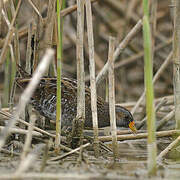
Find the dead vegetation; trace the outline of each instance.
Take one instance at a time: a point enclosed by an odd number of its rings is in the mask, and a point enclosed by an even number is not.
[[[108,79],[107,75],[109,66],[113,58],[114,74],[111,80],[115,77],[114,89],[115,93],[115,103],[127,108],[131,111],[134,117],[138,131],[137,135],[132,134],[127,130],[118,130],[116,135],[116,128],[114,125],[113,144],[117,147],[116,140],[118,140],[118,151],[110,145],[106,143],[113,139],[106,130],[98,130],[103,135],[98,137],[97,118],[96,109],[93,110],[94,116],[94,140],[91,130],[84,130],[83,140],[77,148],[73,149],[68,145],[69,137],[61,136],[60,151],[55,153],[55,139],[57,135],[54,122],[45,123],[45,119],[42,117],[29,105],[25,108],[33,92],[42,76],[54,77],[58,75],[57,64],[58,24],[56,20],[56,0],[48,1],[33,0],[23,1],[9,0],[0,2],[0,91],[1,98],[0,121],[1,140],[0,138],[1,155],[7,157],[0,165],[9,168],[9,156],[13,156],[13,171],[6,170],[7,174],[0,177],[4,179],[27,178],[43,178],[47,179],[54,178],[80,178],[84,179],[93,178],[103,178],[107,173],[107,178],[119,178],[118,172],[121,165],[125,168],[121,163],[113,162],[113,153],[119,161],[123,158],[123,149],[120,150],[121,146],[127,148],[139,149],[141,143],[139,139],[146,139],[147,135],[145,103],[144,76],[144,54],[142,28],[143,9],[141,0],[127,1],[91,0],[92,13],[86,8],[85,17],[79,16],[87,21],[79,22],[79,27],[76,25],[78,21],[76,0],[70,0],[66,1],[66,6],[60,13],[63,26],[62,37],[62,45],[61,70],[63,76],[76,79],[76,71],[81,68],[86,69],[77,78],[84,74],[84,79],[79,80],[94,89],[97,89],[97,94],[108,101]],[[172,46],[173,38],[173,12],[174,8],[170,1],[158,0],[157,12],[153,13],[153,4],[150,5],[150,23],[157,26],[152,30],[153,48],[154,52],[153,67],[153,81],[155,97],[156,129],[156,138],[178,137],[168,146],[169,141],[165,145],[157,158],[159,163],[164,167],[163,162],[163,158],[169,153],[170,149],[178,146],[180,131],[175,129],[173,86],[173,70],[172,65],[173,51]],[[25,91],[21,94],[15,83],[17,64],[19,64],[30,74],[34,74],[31,82]],[[141,176],[147,173],[136,174],[137,168],[132,173],[124,172],[119,173],[123,177]],[[110,35],[115,37],[115,48],[113,53],[112,43],[108,48]],[[78,59],[84,58],[84,65],[76,65]],[[40,65],[41,59],[47,60],[46,67]],[[84,118],[83,111],[79,110],[79,117]],[[89,1],[85,3],[85,8],[90,7]],[[94,91],[94,102],[96,105],[96,91]],[[146,164],[144,162],[140,164],[144,170]],[[79,55],[75,50],[79,47]],[[83,40],[81,34],[84,30],[84,35]],[[139,156],[144,160],[148,157]],[[61,135],[68,133],[62,131]],[[79,104],[79,108],[85,108]],[[128,154],[124,160],[128,160]],[[9,171],[14,174],[8,175]],[[81,99],[83,93],[78,97]],[[143,146],[143,153],[145,150],[145,146]],[[138,143],[138,148],[134,143]],[[132,166],[128,163],[127,167]],[[84,24],[85,28],[81,29]],[[112,113],[113,118],[113,109],[111,109]],[[82,83],[79,87],[83,87]],[[145,140],[141,141],[145,144]],[[112,167],[113,171],[109,171]],[[52,48],[47,52],[46,50]],[[106,160],[108,164],[106,167]]]

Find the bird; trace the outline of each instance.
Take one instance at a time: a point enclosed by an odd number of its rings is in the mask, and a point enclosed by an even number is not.
[[[34,108],[36,110],[43,116],[48,119],[52,120],[56,120],[56,102],[57,98],[56,94],[57,86],[57,78],[52,78],[44,77],[40,79],[40,82],[31,98],[30,102]],[[61,80],[61,107],[62,111],[61,120],[61,127],[72,127],[73,120],[76,116],[77,112],[77,81],[73,79],[62,77]],[[130,128],[134,134],[137,132],[134,119],[131,113],[125,108],[119,105],[115,105],[116,119],[116,123],[117,127],[121,127]],[[110,126],[109,103],[104,101],[101,97],[97,96],[97,107],[98,127],[101,128],[105,127]],[[91,101],[91,92],[89,87],[85,85],[85,117],[84,128],[92,128],[93,126],[92,120]],[[19,87],[23,89],[27,86],[28,83],[31,79],[31,75],[25,73],[26,77],[20,78],[21,77],[16,78],[16,82]]]

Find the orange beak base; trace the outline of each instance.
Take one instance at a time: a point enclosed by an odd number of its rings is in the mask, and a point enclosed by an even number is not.
[[[134,133],[136,134],[137,132],[137,130],[135,126],[135,122],[133,121],[129,123],[129,127],[133,132]]]

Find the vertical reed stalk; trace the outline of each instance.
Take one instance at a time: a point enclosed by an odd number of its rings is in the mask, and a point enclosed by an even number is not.
[[[23,148],[23,152],[21,154],[21,161],[24,161],[29,152],[30,152],[32,139],[32,134],[34,127],[35,122],[37,117],[33,114],[31,114],[30,117],[30,125],[28,127],[28,132],[26,136],[25,143]]]
[[[77,46],[76,50],[77,60],[77,116],[82,118],[85,119],[85,80],[84,75],[85,77],[84,66],[84,58],[83,47],[84,29],[84,0],[77,0]]]
[[[16,73],[16,64],[13,48],[11,44],[10,45],[11,61],[11,69],[10,84],[10,92],[9,103],[10,111],[13,110],[14,99],[14,95],[16,87],[15,79]]]
[[[115,39],[114,37],[110,37],[109,40],[109,51],[108,55],[109,67],[109,103],[110,121],[111,127],[112,139],[112,143],[114,158],[114,160],[117,159],[118,155],[118,151],[117,134],[116,122],[115,105],[115,92],[114,75],[114,64],[113,57],[115,45]]]
[[[32,65],[31,62],[33,61],[32,58],[32,51],[33,51],[32,47],[32,43],[33,29],[33,23],[30,23],[28,29],[28,37],[27,44],[26,59],[26,65],[25,69],[27,73],[28,72],[30,75],[31,73],[31,69]]]
[[[174,95],[175,111],[176,129],[180,129],[180,27],[180,2],[179,0],[175,0],[174,3],[174,26],[173,43],[173,77],[174,91]]]
[[[106,85],[105,90],[105,101],[108,102],[109,96],[109,91],[108,86],[109,88],[108,78],[105,78]]]
[[[5,63],[5,69],[4,73],[5,71],[4,78],[4,84],[3,95],[4,93],[3,102],[3,107],[8,107],[9,98],[10,88],[10,83],[9,85],[10,78],[9,73],[10,75],[10,54],[9,49],[8,51]]]
[[[47,48],[51,48],[52,46],[53,35],[54,23],[56,19],[55,20],[56,12],[56,0],[52,0],[48,2],[48,5],[47,16],[45,24],[46,24],[46,28],[44,30],[44,34],[43,43],[47,45],[45,46],[43,51]],[[51,63],[50,68],[49,70],[48,70],[45,75],[46,75],[50,74],[50,69],[52,70],[53,68],[52,69],[52,65]],[[54,62],[53,60],[52,62]]]
[[[99,149],[98,132],[98,127],[97,110],[97,101],[96,86],[95,69],[94,52],[94,43],[93,32],[92,15],[91,4],[90,0],[86,0],[86,7],[87,25],[88,38],[89,54],[89,65],[90,77],[91,95],[91,102],[92,118],[93,122],[94,136],[94,145],[95,155],[96,157],[99,156]]]
[[[13,68],[15,68],[15,64],[13,49],[11,44],[9,44],[9,50],[8,52],[6,61],[8,61],[5,64],[5,81],[4,85],[5,83],[4,90],[4,106],[6,106],[6,108],[9,104],[10,92],[11,88],[13,85],[14,80],[15,76],[15,72]],[[14,5],[12,1],[10,1],[10,8],[7,8],[7,20],[6,20],[9,25],[9,29],[10,27],[10,23],[12,20],[12,18],[15,14],[15,9]]]
[[[1,35],[2,31],[1,33],[2,29],[2,11],[3,5],[3,1],[0,1],[0,37]]]
[[[62,4],[62,0],[57,0],[57,15],[58,29],[58,33],[57,50],[57,96],[56,113],[56,135],[55,144],[57,152],[59,151],[60,140],[61,128],[61,67],[62,53],[62,49],[61,32],[61,19],[60,12]]]
[[[84,62],[83,46],[84,32],[84,0],[77,0],[77,36],[76,47],[77,67],[77,115],[75,119],[73,120],[72,135],[72,144],[71,142],[72,147],[74,147],[84,144],[83,143],[83,133],[85,117],[85,81]],[[74,143],[76,143],[76,145],[74,146]]]
[[[144,17],[143,18],[143,28],[144,48],[144,70],[145,76],[146,96],[146,107],[147,119],[148,139],[148,174],[151,176],[156,175],[156,156],[157,152],[156,148],[155,125],[155,117],[154,98],[153,84],[152,77],[153,77],[152,72],[152,46],[151,34],[149,20],[149,11],[148,0],[143,0]]]

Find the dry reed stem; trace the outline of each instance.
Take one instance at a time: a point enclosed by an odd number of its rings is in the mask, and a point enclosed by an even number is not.
[[[11,74],[10,79],[11,77],[10,82],[10,90],[9,105],[10,111],[12,111],[14,103],[14,98],[16,86],[15,81],[16,70],[15,67],[16,64],[14,52],[12,44],[10,44],[9,47],[10,47],[11,61],[12,61],[11,64]]]
[[[116,61],[118,56],[121,54],[124,49],[132,39],[135,36],[142,26],[142,20],[139,20],[137,23],[131,30],[124,39],[118,46],[115,51],[114,54],[113,60]],[[96,78],[96,83],[98,87],[100,83],[106,75],[107,74],[108,66],[108,61],[104,66],[103,68],[98,74]]]
[[[47,17],[44,23],[44,34],[42,42],[42,49],[43,53],[46,49],[47,48],[52,48],[54,43],[56,46],[57,44],[57,40],[56,38],[54,42],[53,39],[54,41],[53,36],[57,35],[56,31],[58,30],[56,29],[57,30],[53,29],[58,27],[56,26],[55,21],[57,24],[56,7],[56,0],[50,0],[48,4]],[[54,60],[53,58],[51,65],[50,63],[50,67],[45,73],[45,75],[48,76],[51,69],[53,68],[53,72],[56,72],[57,71],[55,65],[54,68],[53,67],[54,62],[55,64],[56,59],[54,56]],[[55,68],[55,71],[54,70]]]
[[[105,26],[106,26],[107,30],[111,32],[113,33],[111,34],[116,34],[117,33],[117,29],[113,27],[112,23],[109,21],[108,21],[107,17],[107,13],[104,11],[102,11],[98,10],[102,8],[101,7],[98,3],[94,8],[93,6],[93,10],[95,14],[95,17],[98,18],[101,23]]]
[[[143,61],[143,58],[142,58],[144,55],[144,51],[142,51],[134,55],[121,60],[121,61],[115,64],[115,69],[117,68],[121,68],[125,66],[130,64],[131,63],[135,62],[142,59]],[[156,52],[165,47],[171,44],[172,42],[172,38],[169,39],[165,42],[163,42],[159,44],[154,48],[154,52]]]
[[[179,136],[171,143],[157,156],[157,157],[158,162],[160,160],[167,154],[169,153],[167,152],[169,152],[175,147],[179,144],[180,140],[180,136]]]
[[[157,126],[156,129],[157,131],[161,129],[166,123],[174,117],[175,113],[174,109],[173,111],[169,112],[163,119],[159,121]]]
[[[178,0],[174,0],[174,25],[173,42],[173,78],[174,96],[175,114],[176,125],[176,129],[180,129],[180,49],[179,51],[180,45],[180,28],[179,30],[180,24],[180,1]]]
[[[174,100],[174,99],[173,95],[167,95],[169,96],[165,96],[158,98],[155,99],[155,103],[160,103],[158,102],[162,101],[162,99],[166,98],[167,100],[167,101],[166,105],[173,104]],[[125,107],[129,109],[133,108],[134,105],[135,107],[136,102],[129,102],[125,103],[119,103],[115,105],[119,105]]]
[[[15,31],[13,25],[14,27],[14,25],[17,15],[18,14],[21,3],[21,0],[19,0],[18,3],[17,8],[16,6],[16,11],[11,22],[10,27],[9,25],[9,30],[4,43],[2,51],[0,57],[0,66],[2,65],[5,59],[8,47],[9,44],[11,43],[14,31]]]
[[[15,156],[20,156],[20,153],[14,152],[13,150],[13,152],[9,150],[1,148],[0,151],[2,153]]]
[[[10,128],[9,130],[9,134],[18,134],[27,135],[28,134],[28,130],[26,130],[18,128]],[[36,131],[32,131],[32,136],[41,137],[42,137],[42,134]],[[5,127],[4,126],[0,126],[0,131],[3,131]]]
[[[45,145],[41,144],[40,145],[36,147],[32,153],[28,154],[26,158],[22,161],[20,163],[18,167],[14,173],[13,172],[14,178],[15,176],[18,180],[19,178],[19,177],[23,172],[27,171],[30,166],[32,166],[38,156],[42,150],[42,149],[44,146]]]
[[[164,62],[161,66],[156,73],[153,78],[153,83],[155,83],[159,78],[161,74],[165,69],[170,62],[171,59],[173,54],[172,55],[172,51],[171,51],[168,56]],[[145,97],[145,89],[144,91],[140,97],[131,111],[131,112],[133,115],[139,106],[143,101]]]
[[[30,114],[30,126],[28,126],[28,132],[26,136],[25,143],[23,149],[23,151],[21,155],[21,161],[25,161],[24,160],[29,152],[30,152],[31,145],[32,139],[32,134],[34,127],[35,122],[36,120],[36,116],[32,114],[31,116]]]
[[[42,16],[38,9],[37,8],[33,3],[31,0],[28,0],[29,3],[37,14],[41,19],[42,20],[43,20]]]
[[[19,41],[19,37],[17,29],[15,31],[14,44],[15,58],[16,64],[19,64],[20,66],[20,50],[19,43],[20,45]]]
[[[78,123],[83,124],[79,126],[80,135],[79,133],[80,139],[80,145],[84,144],[83,143],[83,133],[85,117],[85,81],[84,62],[84,55],[83,50],[84,50],[83,46],[84,34],[84,3],[86,3],[82,0],[77,0],[77,38],[76,49],[77,67],[77,114],[76,118],[78,122],[79,121]]]
[[[115,45],[115,38],[113,37],[109,37],[109,51],[108,55],[109,67],[109,85],[109,103],[110,121],[111,126],[112,140],[112,145],[114,157],[114,160],[117,159],[118,155],[118,151],[117,134],[116,121],[115,104],[115,88],[114,71],[114,64],[113,57]]]
[[[2,14],[6,23],[8,27],[9,28],[10,28],[10,24],[11,24],[8,18],[8,16],[5,10],[3,8],[2,10]]]
[[[95,172],[96,173],[88,173],[84,174],[74,173],[24,173],[18,174],[18,176],[13,175],[15,174],[6,174],[0,175],[0,179],[6,180],[7,178],[8,180],[15,179],[13,180],[20,179],[75,179],[80,180],[80,179],[84,180],[95,179],[104,179],[104,174]],[[119,175],[106,175],[106,178],[110,178],[109,179],[113,177],[115,179],[119,179]]]
[[[99,156],[99,150],[98,133],[98,126],[97,109],[97,101],[96,86],[95,69],[94,52],[94,43],[93,32],[92,15],[91,4],[90,0],[86,0],[86,8],[87,26],[88,37],[89,55],[89,64],[90,78],[91,96],[91,101],[92,119],[93,123],[94,137],[94,144],[95,156]]]
[[[2,21],[2,13],[3,5],[3,1],[1,0],[0,3],[0,35],[1,35]]]
[[[118,130],[117,133],[117,135],[123,135],[132,134],[132,130]],[[146,133],[148,131],[144,130],[138,130],[138,133]]]
[[[40,172],[43,172],[46,166],[47,160],[48,160],[48,156],[50,145],[50,139],[46,144],[43,155],[40,169]]]
[[[20,175],[28,169],[31,164],[35,161],[35,155],[31,154],[29,154],[26,158],[25,160],[20,162],[19,166],[14,174],[14,175],[17,179],[19,175]]]
[[[128,12],[126,11],[127,9],[124,4],[117,2],[119,1],[113,1],[105,0],[103,1],[109,9],[110,6],[113,10],[115,12],[121,15],[121,13],[125,14]],[[129,18],[130,18],[135,22],[137,22],[139,20],[139,16],[137,14],[132,11]],[[129,4],[131,2],[130,0]]]
[[[72,154],[77,152],[78,151],[82,148],[85,148],[89,146],[90,144],[91,143],[87,143],[83,145],[75,149],[74,149],[71,151],[60,156],[55,157],[50,159],[47,163],[47,164],[51,164],[53,160],[54,161],[57,161],[62,159]]]
[[[9,129],[13,127],[17,120],[18,120],[21,113],[24,109],[26,105],[30,99],[34,91],[40,80],[40,79],[43,75],[43,74],[48,66],[52,57],[53,57],[54,53],[55,52],[51,49],[48,49],[46,52],[46,53],[42,59],[41,63],[38,66],[37,70],[35,71],[33,76],[30,82],[26,88],[21,96],[15,112],[14,113],[13,117],[9,122],[5,129],[1,132],[0,143],[0,148],[2,148],[9,133]]]
[[[155,106],[155,112],[156,112],[163,106],[167,103],[167,99],[166,98],[162,98],[160,102]],[[146,122],[147,118],[147,116],[141,121],[140,122],[137,126],[137,128],[138,130],[141,129],[142,125],[143,127]],[[138,131],[138,132],[139,132],[140,131]]]
[[[43,134],[52,138],[55,138],[55,135],[52,134],[47,132],[48,131],[45,131],[37,127],[34,127],[34,130],[38,131],[38,132]],[[0,115],[1,114],[10,119],[14,118],[13,117],[12,115],[7,112],[4,111],[0,111]],[[31,125],[29,123],[19,118],[18,117],[18,121],[23,124],[29,127]],[[22,130],[25,132],[26,132],[26,130]],[[19,132],[19,129],[18,130]]]
[[[75,11],[76,11],[77,7],[77,5],[72,5],[72,6],[62,10],[60,14],[61,14],[61,17],[63,17]],[[21,29],[18,31],[18,33],[20,38],[26,36],[28,32],[28,27],[26,27]],[[0,48],[2,48],[4,44],[5,40],[6,39],[0,39]],[[100,1],[98,0],[91,0],[91,3],[93,3],[97,1]]]
[[[61,16],[65,16],[77,10],[77,5],[72,5],[72,6],[65,9],[61,11]],[[97,1],[101,1],[99,0],[91,0],[91,3],[93,3]]]
[[[134,134],[126,135],[118,135],[117,138],[118,141],[125,140],[129,140],[142,139],[147,138],[148,134],[149,133],[139,133],[135,135]],[[155,133],[157,138],[166,137],[177,135],[179,135],[180,133],[180,131],[178,130],[171,130],[167,131],[160,131]],[[99,140],[103,142],[109,142],[113,139],[112,138],[111,136],[101,136],[103,137],[99,137]]]
[[[26,58],[26,64],[25,71],[30,74],[31,74],[31,66],[32,52],[33,51],[32,47],[32,43],[33,29],[33,23],[30,23],[28,29],[28,38],[27,43]]]
[[[69,40],[74,44],[76,44],[76,39],[75,30],[73,29],[66,28],[64,33],[65,33]],[[96,49],[94,52],[95,62],[98,70],[102,68],[104,64],[104,63],[101,57],[97,54]],[[89,56],[88,55],[88,44],[85,38],[84,45],[85,48],[84,49],[85,55]],[[85,36],[86,38],[86,34],[87,34],[85,31]],[[72,67],[68,67],[69,69]],[[89,77],[88,75],[88,79],[89,81]],[[87,80],[87,78],[84,79]]]
[[[48,6],[47,17],[45,23],[44,33],[43,42],[43,49],[50,48],[52,48],[53,42],[53,35],[55,36],[58,34],[53,34],[55,26],[57,28],[55,25],[55,20],[57,24],[57,22],[56,17],[57,19],[56,12],[56,0],[52,0],[50,1],[49,2]],[[56,43],[54,42],[56,44],[57,44],[57,40],[56,38]],[[48,76],[48,71],[46,73]]]

